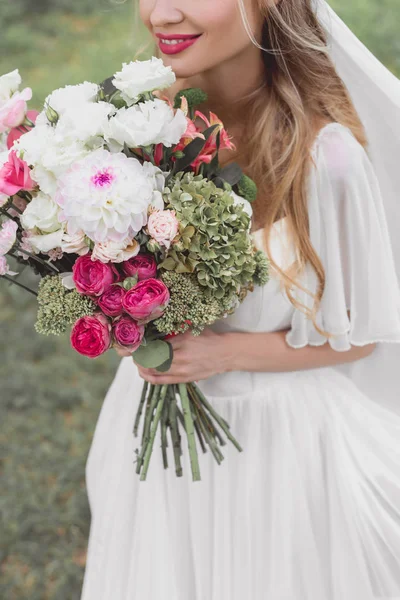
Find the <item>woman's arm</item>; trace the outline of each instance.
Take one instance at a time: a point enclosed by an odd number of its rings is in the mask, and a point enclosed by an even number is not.
[[[321,346],[307,346],[296,350],[287,344],[285,338],[288,329],[275,332],[230,332],[217,334],[209,329],[196,338],[189,332],[171,339],[174,350],[174,360],[168,373],[159,373],[154,369],[139,368],[140,376],[152,383],[174,383],[196,381],[207,378],[216,374],[231,371],[276,372],[291,371],[315,368],[356,361],[370,355],[376,347],[375,343],[360,347],[354,345],[349,351],[341,352],[333,350],[327,342]]]

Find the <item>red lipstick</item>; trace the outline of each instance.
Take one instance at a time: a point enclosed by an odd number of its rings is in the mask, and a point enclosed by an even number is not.
[[[176,54],[181,52],[187,48],[193,45],[200,36],[201,38],[201,34],[194,35],[186,34],[162,34],[158,33],[156,36],[159,40],[159,47],[161,51],[165,54]]]

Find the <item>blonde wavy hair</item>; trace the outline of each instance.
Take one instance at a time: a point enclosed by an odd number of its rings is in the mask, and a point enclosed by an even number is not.
[[[270,0],[255,0],[264,19],[261,43],[257,42],[250,27],[243,0],[237,0],[245,28],[253,44],[260,48],[265,68],[265,79],[262,85],[246,98],[240,100],[240,112],[244,134],[240,141],[240,146],[227,162],[239,161],[244,171],[258,184],[258,196],[253,206],[256,222],[263,224],[264,238],[271,265],[278,276],[290,302],[310,318],[319,334],[329,338],[335,336],[317,326],[316,319],[326,281],[323,265],[311,242],[309,233],[307,181],[312,161],[310,150],[322,123],[337,122],[349,128],[357,140],[366,148],[368,143],[365,130],[344,84],[336,71],[327,47],[327,34],[312,8],[312,0],[281,0],[276,4]],[[295,249],[296,260],[285,272],[272,258],[269,243],[271,230],[275,221],[286,216],[287,230]],[[296,280],[308,262],[314,270],[318,279],[317,294],[313,294]],[[293,286],[298,287],[315,300],[311,309],[296,300],[292,292]],[[160,56],[157,45],[153,55]]]

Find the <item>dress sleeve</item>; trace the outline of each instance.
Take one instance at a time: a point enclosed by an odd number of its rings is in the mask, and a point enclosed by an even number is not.
[[[336,336],[328,340],[334,350],[343,351],[351,349],[351,345],[360,346],[375,342],[400,342],[400,291],[379,182],[367,152],[346,127],[338,125],[320,132],[312,151],[313,161],[309,177],[309,209],[310,239],[325,268],[326,285],[316,319],[319,326]],[[295,308],[291,321],[291,328],[286,335],[286,341],[292,348],[301,348],[308,345],[321,346],[329,339],[317,332],[312,321],[300,310]],[[319,281],[309,263],[300,279],[301,283],[315,295]],[[309,308],[313,306],[314,299],[296,287],[292,289],[295,297]]]

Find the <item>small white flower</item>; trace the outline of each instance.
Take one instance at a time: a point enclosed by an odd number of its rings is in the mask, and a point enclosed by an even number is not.
[[[24,229],[32,230],[32,229],[37,228],[46,233],[51,233],[60,229],[61,225],[58,219],[58,215],[60,211],[59,206],[53,201],[51,197],[40,191],[31,201],[27,206],[21,218],[21,223]]]
[[[97,149],[85,158],[74,163],[68,171],[59,178],[56,201],[62,209],[61,219],[68,223],[68,232],[72,235],[81,230],[92,240],[98,243],[110,240],[120,242],[128,237],[133,238],[147,222],[147,212],[153,198],[154,186],[152,178],[146,175],[146,171],[136,158],[128,158],[123,154],[113,154],[103,149]]]
[[[175,74],[170,66],[165,66],[162,60],[153,56],[150,60],[142,61],[133,61],[129,63],[123,63],[122,70],[116,73],[112,82],[115,87],[121,91],[122,97],[129,106],[138,101],[140,94],[157,90],[161,90],[170,87],[176,80]]]
[[[73,107],[78,107],[87,102],[94,102],[100,87],[97,84],[86,81],[77,85],[68,85],[62,88],[55,90],[45,98],[45,107],[48,105],[61,116],[67,112]]]
[[[131,148],[161,143],[167,147],[178,144],[187,127],[187,120],[183,112],[178,108],[175,112],[164,100],[156,99],[140,103],[129,108],[121,108],[105,125],[103,132],[104,138],[117,144],[117,148],[112,148],[121,150],[125,143]]]
[[[15,243],[16,239],[16,233],[18,229],[18,226],[16,222],[12,220],[6,220],[2,225],[0,229],[0,256],[3,256],[9,252]]]
[[[113,263],[120,263],[128,260],[138,254],[140,250],[140,244],[134,239],[127,238],[119,242],[108,240],[104,242],[95,244],[92,253],[92,260],[98,260],[104,263],[112,262]]]

